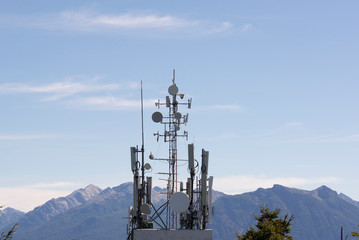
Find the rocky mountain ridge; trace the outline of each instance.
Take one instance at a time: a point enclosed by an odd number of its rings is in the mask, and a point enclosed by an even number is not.
[[[5,226],[16,223],[18,220],[22,218],[25,214],[24,212],[11,208],[7,207],[9,208],[3,209],[5,210],[0,211],[0,228],[1,230],[1,226]]]
[[[252,215],[258,215],[260,206],[267,206],[272,209],[281,208],[283,214],[295,214],[295,219],[293,223],[292,232],[294,239],[307,240],[317,239],[336,240],[342,224],[348,232],[356,230],[359,219],[359,207],[353,204],[354,200],[344,200],[342,196],[324,185],[312,191],[290,188],[275,184],[272,188],[266,189],[260,188],[253,192],[235,195],[227,195],[220,192],[214,191],[213,195],[215,210],[212,227],[214,234],[214,239],[235,239],[235,232],[242,233],[255,223]],[[125,239],[128,209],[132,202],[132,183],[125,183],[116,187],[101,189],[93,185],[75,191],[66,197],[51,200],[27,213],[20,213],[19,218],[8,221],[0,226],[0,228],[7,224],[9,228],[16,220],[20,225],[14,240],[25,240],[46,239],[50,240],[75,239]],[[153,190],[153,204],[164,202],[167,195],[160,193],[164,191],[156,186]],[[1,213],[11,212],[5,210]]]

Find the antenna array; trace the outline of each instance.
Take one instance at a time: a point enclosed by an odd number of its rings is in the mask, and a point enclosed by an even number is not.
[[[167,196],[167,201],[170,201],[172,195],[178,191],[178,176],[177,172],[178,168],[177,149],[177,137],[185,137],[188,141],[188,132],[183,130],[183,133],[179,133],[182,124],[187,124],[188,118],[188,114],[183,115],[178,111],[179,105],[187,105],[188,108],[191,108],[191,104],[192,100],[190,98],[186,103],[182,102],[178,102],[178,96],[182,99],[184,98],[184,94],[178,94],[178,88],[175,82],[175,70],[173,70],[173,76],[172,85],[168,89],[168,93],[172,96],[166,96],[166,102],[162,103],[159,99],[155,104],[159,109],[161,105],[162,106],[166,106],[168,109],[168,116],[164,117],[160,112],[153,113],[152,118],[154,122],[164,124],[164,133],[154,133],[154,136],[157,136],[157,142],[161,136],[165,142],[169,144],[169,153],[167,161],[168,161],[168,169]],[[167,217],[166,221],[169,228],[177,228],[177,215],[175,211],[174,212],[170,205],[167,210]]]
[[[206,229],[206,225],[211,223],[212,212],[211,199],[213,176],[207,178],[208,172],[209,152],[202,149],[202,157],[201,168],[194,156],[194,144],[188,144],[188,162],[188,168],[190,175],[185,185],[180,181],[180,189],[178,189],[178,161],[183,161],[178,159],[177,152],[177,137],[183,137],[188,141],[188,131],[181,132],[181,126],[187,124],[188,120],[188,114],[181,114],[179,111],[179,106],[183,105],[190,109],[192,104],[192,99],[182,102],[185,94],[179,93],[175,80],[175,69],[173,73],[172,85],[167,89],[170,96],[166,96],[165,102],[157,101],[154,106],[158,107],[165,106],[168,110],[168,115],[164,116],[158,111],[152,114],[152,120],[156,123],[161,123],[164,127],[164,131],[155,133],[157,141],[162,140],[168,144],[168,158],[157,158],[150,154],[150,160],[166,160],[168,163],[168,174],[166,196],[167,194],[167,202],[157,208],[151,203],[152,189],[152,178],[147,177],[145,181],[145,170],[151,169],[150,163],[144,163],[144,142],[142,81],[141,84],[141,105],[142,127],[142,147],[139,151],[138,147],[131,147],[131,169],[134,175],[133,202],[133,207],[129,207],[129,214],[128,239],[133,239],[135,230],[141,230],[152,228],[154,223],[163,230],[173,229],[177,229],[179,224],[181,229],[196,230]],[[141,163],[138,159],[138,153],[142,153]],[[197,172],[201,178],[196,177]],[[166,215],[165,221],[162,215]],[[154,213],[151,214],[152,209]]]

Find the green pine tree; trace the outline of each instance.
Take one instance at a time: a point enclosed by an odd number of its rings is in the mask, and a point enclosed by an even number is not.
[[[293,214],[289,218],[287,213],[283,219],[278,217],[280,213],[280,209],[278,208],[271,212],[268,207],[260,207],[260,215],[253,217],[257,220],[256,229],[250,227],[245,234],[241,235],[237,234],[238,240],[293,240],[293,237],[288,235],[291,230],[290,225],[291,227],[291,222],[294,218]]]
[[[352,236],[358,238],[359,240],[359,233],[357,232],[351,232]],[[358,224],[358,226],[359,226],[359,225]]]

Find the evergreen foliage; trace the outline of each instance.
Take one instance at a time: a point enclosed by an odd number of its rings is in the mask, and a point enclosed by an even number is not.
[[[294,218],[293,214],[292,216],[288,217],[288,214],[286,214],[283,219],[278,217],[280,213],[280,209],[278,208],[271,212],[268,207],[260,207],[260,215],[253,217],[257,220],[256,229],[250,227],[245,234],[241,235],[243,236],[237,234],[238,240],[293,240],[293,237],[288,235],[291,230],[290,225],[291,227],[291,222]]]
[[[359,233],[357,232],[351,232],[352,236],[358,238],[359,240]],[[358,224],[358,226],[359,226],[359,225]]]

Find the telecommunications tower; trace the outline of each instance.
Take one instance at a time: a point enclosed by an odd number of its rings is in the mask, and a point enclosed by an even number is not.
[[[152,118],[154,122],[164,124],[164,133],[154,133],[155,136],[157,136],[157,142],[161,136],[164,142],[169,143],[169,153],[167,161],[168,161],[168,173],[162,173],[168,175],[167,190],[167,200],[170,201],[172,195],[178,191],[178,176],[177,172],[178,168],[177,147],[177,137],[185,137],[188,141],[188,132],[184,131],[180,134],[180,129],[182,124],[186,125],[188,120],[188,114],[182,115],[179,111],[179,105],[186,105],[190,110],[191,106],[192,99],[190,99],[186,102],[179,102],[177,97],[184,98],[184,94],[178,94],[178,88],[175,82],[175,70],[173,70],[173,74],[172,85],[168,89],[168,93],[172,96],[166,96],[166,103],[161,103],[159,99],[155,104],[159,109],[161,105],[168,107],[168,116],[163,117],[162,113],[158,112],[153,113]],[[177,228],[177,215],[170,206],[167,209],[167,225],[171,228]],[[153,155],[150,155],[150,159],[154,159]]]
[[[159,160],[168,162],[168,172],[160,172],[157,174],[166,175],[167,188],[165,193],[167,197],[165,202],[155,205],[152,201],[152,177],[145,177],[145,170],[151,170],[151,165],[144,162],[144,152],[143,105],[142,82],[141,85],[141,105],[142,127],[142,146],[140,150],[138,147],[131,147],[131,168],[134,177],[133,190],[133,205],[129,209],[128,238],[137,240],[168,239],[174,240],[185,239],[212,240],[212,230],[207,229],[207,225],[211,223],[213,210],[211,197],[212,193],[213,176],[208,177],[208,172],[209,152],[202,149],[201,160],[201,166],[195,158],[195,150],[193,144],[188,144],[188,159],[178,159],[177,139],[181,137],[188,140],[188,131],[181,131],[181,127],[187,124],[188,120],[188,114],[181,114],[179,107],[183,105],[190,109],[192,104],[192,99],[183,100],[184,94],[180,93],[175,81],[175,70],[173,70],[173,75],[172,84],[168,89],[169,96],[162,103],[159,99],[154,105],[160,109],[161,106],[166,106],[168,114],[163,115],[161,112],[157,111],[152,114],[152,120],[163,125],[163,132],[153,133],[157,138],[157,143],[160,139],[168,144],[168,157],[164,158],[158,158],[150,154],[149,158],[154,161]],[[187,169],[190,176],[186,179],[185,184],[178,180],[178,161],[183,161],[187,162]],[[141,162],[137,155],[141,152]]]

